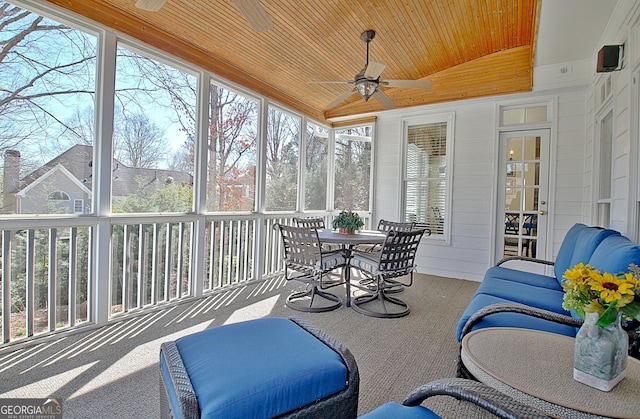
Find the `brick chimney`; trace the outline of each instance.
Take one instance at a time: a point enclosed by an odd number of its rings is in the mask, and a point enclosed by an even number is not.
[[[17,213],[17,199],[14,193],[18,190],[19,186],[21,158],[21,155],[19,151],[15,150],[6,150],[4,154],[3,189],[3,197],[2,213],[9,214]]]

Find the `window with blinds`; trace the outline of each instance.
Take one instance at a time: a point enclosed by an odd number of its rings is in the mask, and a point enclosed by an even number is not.
[[[418,226],[429,228],[433,235],[444,235],[447,198],[447,126],[447,122],[433,123],[408,126],[406,133],[407,139],[404,184],[405,210],[405,217],[407,221],[415,222]]]

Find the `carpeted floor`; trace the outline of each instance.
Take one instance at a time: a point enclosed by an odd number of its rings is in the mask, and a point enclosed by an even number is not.
[[[416,274],[414,285],[398,295],[411,306],[411,314],[399,319],[381,319],[364,316],[347,307],[326,313],[303,313],[291,310],[284,305],[284,299],[291,289],[299,287],[297,283],[289,283],[280,278],[224,291],[207,297],[127,319],[101,328],[46,341],[13,352],[0,355],[0,398],[54,397],[63,401],[64,418],[153,418],[159,416],[158,352],[161,343],[213,326],[267,316],[297,316],[305,318],[345,344],[355,356],[361,375],[359,413],[363,414],[390,400],[402,401],[413,388],[438,378],[455,376],[458,347],[454,334],[457,321],[478,286],[475,282]],[[472,405],[439,395],[424,403],[446,418],[492,417]]]

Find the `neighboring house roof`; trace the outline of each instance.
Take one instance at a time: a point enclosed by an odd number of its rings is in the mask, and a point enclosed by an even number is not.
[[[193,175],[182,171],[128,167],[117,160],[113,158],[112,197],[125,197],[139,192],[149,186],[154,188],[158,185],[172,183],[185,184],[189,185],[193,183]],[[53,169],[62,167],[69,176],[74,178],[90,192],[92,188],[92,172],[93,150],[92,146],[77,144],[21,179],[19,188],[14,192],[22,195],[32,187],[31,185],[44,180]]]
[[[66,168],[59,163],[56,166],[46,172],[38,178],[30,182],[27,186],[20,189],[17,193],[17,195],[23,197],[27,195],[29,191],[40,183],[46,181],[46,179],[50,177],[58,171],[62,173],[72,182],[85,193],[90,194],[91,192],[90,188],[88,188],[88,182],[82,182]]]
[[[20,181],[20,185],[17,192],[21,191],[40,178],[46,173],[59,164],[66,168],[73,176],[81,182],[85,183],[87,188],[91,189],[92,166],[93,153],[92,146],[77,144],[45,164],[24,177]]]

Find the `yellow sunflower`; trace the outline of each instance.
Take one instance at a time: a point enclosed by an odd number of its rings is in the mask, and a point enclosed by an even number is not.
[[[609,273],[604,273],[604,274],[591,276],[590,284],[593,291],[597,292],[602,300],[608,304],[618,300],[617,307],[619,308],[624,306],[633,301],[634,297],[635,280],[629,281],[626,277],[619,278]]]
[[[562,277],[566,280],[560,283],[565,291],[573,290],[577,290],[579,287],[588,283],[594,275],[598,275],[598,272],[594,268],[589,265],[585,265],[582,263],[578,263],[580,264],[575,265],[573,269],[567,269]]]

